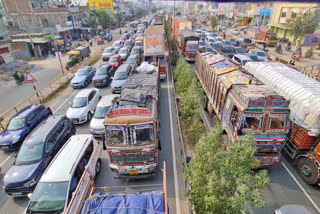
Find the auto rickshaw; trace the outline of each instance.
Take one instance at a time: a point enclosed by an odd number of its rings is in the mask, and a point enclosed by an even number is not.
[[[65,67],[68,71],[69,69],[69,68],[73,67],[73,66],[81,61],[80,51],[70,51],[65,54],[69,55],[69,57],[67,61],[66,67]]]

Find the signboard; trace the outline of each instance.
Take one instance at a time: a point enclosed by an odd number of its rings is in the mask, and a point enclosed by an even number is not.
[[[72,21],[67,21],[66,23],[66,27],[71,27],[72,29],[73,25]]]
[[[79,11],[79,7],[70,7],[69,10],[70,13],[78,13]]]
[[[28,72],[27,71],[26,79],[26,83],[33,83],[38,81]]]
[[[150,109],[144,108],[131,108],[127,109],[116,109],[109,112],[110,117],[115,116],[132,115],[138,114],[139,115],[151,115],[151,113]]]
[[[111,15],[113,15],[114,11],[113,4],[113,0],[88,0],[89,9],[92,10],[97,10],[102,9],[104,10]]]
[[[305,39],[303,45],[316,45],[320,40],[320,33],[315,33],[313,34],[306,34]]]
[[[260,9],[260,15],[271,15],[272,9],[266,9],[268,10],[264,9]]]

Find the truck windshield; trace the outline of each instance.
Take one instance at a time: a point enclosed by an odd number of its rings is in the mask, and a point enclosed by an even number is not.
[[[269,122],[269,129],[284,129],[286,125],[286,116],[271,116]]]
[[[245,120],[244,127],[246,129],[251,129],[253,130],[260,129],[261,118],[260,117],[248,116],[247,116]]]
[[[153,141],[153,125],[151,124],[145,124],[141,125],[137,125],[132,127],[134,143],[136,145],[144,145],[151,144]]]
[[[198,48],[198,46],[196,45],[189,45],[191,46],[187,46],[187,52],[196,52]]]
[[[107,137],[107,141],[108,145],[112,145],[125,146],[125,142],[124,138],[125,134],[125,130],[124,127],[120,126],[107,126],[106,129]]]
[[[277,38],[275,37],[269,37],[269,40],[277,40]]]

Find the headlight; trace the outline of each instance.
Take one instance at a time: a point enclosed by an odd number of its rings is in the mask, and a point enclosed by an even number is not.
[[[20,140],[20,136],[16,136],[13,140],[12,142],[13,144],[18,142]]]
[[[35,185],[37,182],[36,180],[32,179],[32,180],[24,184],[23,186],[27,187],[31,187]]]
[[[151,158],[148,159],[149,162],[153,162],[155,160],[153,157]]]

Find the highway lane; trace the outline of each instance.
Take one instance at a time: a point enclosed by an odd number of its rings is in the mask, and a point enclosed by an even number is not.
[[[102,170],[100,174],[96,179],[97,187],[108,186],[111,191],[130,191],[130,188],[135,189],[144,190],[161,188],[162,182],[162,162],[166,160],[167,168],[168,196],[170,210],[176,210],[176,198],[174,178],[174,169],[176,162],[173,160],[170,124],[169,106],[168,99],[169,99],[167,87],[167,82],[163,81],[161,84],[160,99],[160,121],[161,125],[160,130],[160,138],[162,149],[160,152],[160,161],[159,168],[155,177],[154,178],[139,180],[124,180],[114,179],[108,166],[108,158],[105,152],[103,155]],[[1,187],[0,192],[0,214],[23,213],[28,202],[28,198],[8,198]],[[65,114],[70,105],[69,103],[71,102],[77,91],[69,87],[47,104],[53,109],[54,114]],[[89,134],[89,123],[81,125],[77,125],[77,134]],[[2,180],[4,174],[14,162],[14,158],[12,157],[2,166],[1,179]],[[181,183],[181,178],[183,177],[181,167],[178,171],[180,180],[179,185],[181,185],[178,197],[183,197],[183,180]],[[109,85],[108,87],[100,89],[102,96],[112,93]],[[135,184],[135,188],[131,186]],[[92,87],[91,85],[87,87]]]

